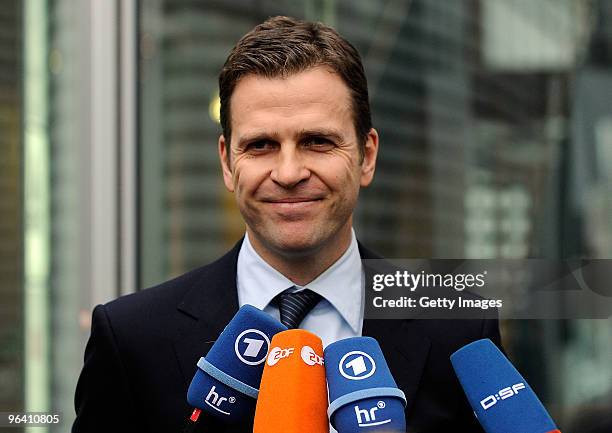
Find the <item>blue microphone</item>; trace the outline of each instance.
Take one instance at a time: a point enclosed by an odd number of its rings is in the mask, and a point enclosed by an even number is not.
[[[328,413],[332,426],[340,433],[391,431],[404,432],[406,428],[404,409],[406,405],[405,395],[396,385],[377,341],[370,337],[353,337],[330,344],[324,351],[324,355],[330,405],[328,409]]]
[[[198,368],[190,384],[187,396],[188,403],[196,409],[189,420],[195,424],[198,420],[201,411],[230,423],[239,421],[254,413],[261,378],[271,339],[276,333],[286,330],[285,326],[266,313],[250,305],[243,305],[224,329],[206,356],[201,358],[197,364]]]
[[[461,385],[476,416],[484,430],[488,433],[560,433],[550,416],[534,392],[522,376],[498,348],[488,339],[480,339],[463,347],[451,355],[450,359]]]

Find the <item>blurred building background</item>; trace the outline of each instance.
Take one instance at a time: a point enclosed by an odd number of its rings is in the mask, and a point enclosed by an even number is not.
[[[64,424],[48,429],[52,432],[67,432],[74,416],[72,403],[93,305],[162,281],[217,258],[242,235],[244,228],[232,198],[223,188],[217,157],[218,117],[217,74],[230,48],[242,34],[269,16],[280,14],[327,22],[336,28],[361,51],[368,76],[375,125],[382,138],[375,183],[363,192],[355,223],[360,240],[387,257],[480,258],[612,258],[612,0],[225,0],[89,0],[5,0],[0,11],[0,409],[62,412]],[[612,320],[517,320],[501,323],[506,350],[565,432],[588,432],[578,415],[594,411],[612,412]]]

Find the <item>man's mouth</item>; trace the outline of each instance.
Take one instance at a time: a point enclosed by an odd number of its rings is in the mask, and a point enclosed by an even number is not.
[[[282,215],[287,218],[302,218],[305,214],[310,214],[316,210],[324,198],[318,197],[287,197],[285,198],[277,198],[269,200],[264,200],[265,204],[267,204],[271,210]]]
[[[303,203],[310,202],[319,201],[323,198],[317,197],[292,197],[288,198],[277,199],[263,200],[270,203],[279,204],[286,204]]]

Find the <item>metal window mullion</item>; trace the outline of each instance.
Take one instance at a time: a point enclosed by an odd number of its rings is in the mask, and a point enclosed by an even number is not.
[[[136,289],[137,273],[137,203],[137,119],[136,113],[137,107],[137,54],[136,43],[138,35],[135,0],[125,0],[120,2],[120,13],[119,52],[119,107],[118,111],[120,174],[119,220],[120,226],[118,255],[119,261],[120,295],[132,292]]]
[[[117,114],[117,23],[117,3],[113,1],[88,2],[90,23],[89,44],[89,82],[87,88],[89,95],[89,129],[84,132],[88,136],[89,195],[89,219],[88,224],[89,236],[90,266],[89,275],[90,301],[92,305],[105,302],[115,297],[119,286],[117,249],[118,241],[118,177]]]

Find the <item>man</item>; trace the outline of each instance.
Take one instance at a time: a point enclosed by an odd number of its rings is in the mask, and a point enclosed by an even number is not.
[[[218,147],[225,186],[234,194],[246,225],[246,235],[230,252],[217,261],[148,290],[121,298],[94,309],[91,335],[75,398],[77,414],[73,432],[113,431],[177,432],[190,412],[184,397],[199,357],[204,355],[241,304],[250,303],[285,321],[282,297],[308,295],[313,309],[293,324],[320,334],[325,344],[350,336],[367,335],[378,339],[395,379],[408,398],[406,413],[409,432],[480,431],[450,366],[449,355],[464,344],[487,336],[499,344],[497,320],[363,320],[364,272],[361,260],[378,257],[357,242],[352,227],[352,215],[361,187],[367,187],[373,180],[379,143],[377,131],[372,128],[365,75],[358,52],[330,27],[276,16],[259,25],[241,39],[230,54],[219,77],[222,133]],[[226,427],[212,420],[204,429],[216,432],[251,432],[252,420],[245,420],[242,426]]]

